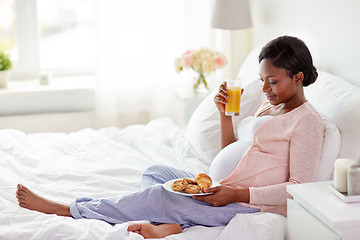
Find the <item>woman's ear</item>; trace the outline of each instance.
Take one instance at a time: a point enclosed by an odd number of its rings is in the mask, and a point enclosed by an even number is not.
[[[300,72],[294,75],[293,76],[293,80],[295,84],[301,84],[303,82],[304,76],[303,72]]]

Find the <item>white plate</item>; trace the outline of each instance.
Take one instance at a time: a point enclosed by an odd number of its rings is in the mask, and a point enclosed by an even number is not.
[[[329,184],[331,192],[343,201],[347,203],[349,203],[360,202],[360,195],[347,195],[347,193],[342,193],[335,189],[332,184]]]
[[[188,197],[196,196],[209,195],[213,193],[205,193],[201,191],[199,193],[195,194],[190,194],[183,191],[174,191],[171,186],[173,182],[184,178],[178,178],[180,179],[176,179],[170,180],[164,183],[163,186],[165,189],[171,192],[185,196],[190,196]],[[212,187],[218,186],[221,184],[213,181]]]

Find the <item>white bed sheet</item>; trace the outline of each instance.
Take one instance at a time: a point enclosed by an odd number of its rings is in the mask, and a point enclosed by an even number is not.
[[[208,172],[208,166],[199,160],[187,141],[182,130],[175,125],[170,119],[157,119],[146,125],[134,125],[123,129],[115,128],[108,128],[97,130],[87,129],[69,134],[53,133],[25,134],[19,131],[9,129],[0,131],[0,239],[144,239],[139,235],[127,232],[126,229],[129,223],[112,226],[102,221],[94,220],[76,220],[69,218],[43,214],[25,209],[18,206],[15,196],[16,184],[22,183],[37,193],[53,200],[68,204],[77,197],[86,196],[94,198],[116,196],[130,193],[140,189],[140,180],[141,174],[145,168],[152,164],[167,164],[197,173],[202,172]],[[285,239],[286,218],[278,215],[267,213],[237,215],[227,226],[211,228],[198,226],[187,229],[181,234],[173,235],[166,238],[173,240],[198,239],[238,239],[240,235],[244,239]]]

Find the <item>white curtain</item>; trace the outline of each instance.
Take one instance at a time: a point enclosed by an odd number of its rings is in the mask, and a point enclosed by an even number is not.
[[[206,0],[98,0],[98,60],[97,95],[96,112],[101,117],[101,125],[111,125],[122,126],[127,124],[135,118],[135,123],[145,123],[152,119],[168,116],[174,111],[171,100],[174,95],[174,88],[179,87],[179,78],[183,79],[193,73],[184,73],[177,74],[174,70],[174,59],[187,50],[203,47],[210,47],[214,48],[215,44],[213,39],[214,31],[210,29],[210,20],[212,1]]]

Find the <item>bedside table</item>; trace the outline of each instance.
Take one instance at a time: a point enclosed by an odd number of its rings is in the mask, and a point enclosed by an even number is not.
[[[287,192],[293,196],[293,200],[288,199],[287,214],[287,224],[288,229],[287,238],[290,240],[304,239],[308,240],[313,239],[319,240],[324,239],[334,239],[351,240],[360,239],[360,203],[346,203],[336,196],[330,191],[330,185],[333,181],[328,181],[322,182],[291,185],[287,186]]]
[[[176,98],[176,105],[178,106],[173,109],[176,110],[176,118],[175,122],[181,126],[186,126],[191,117],[191,116],[194,111],[199,105],[206,97],[207,96],[206,94],[202,95],[194,95],[188,96],[178,93],[175,94]]]

